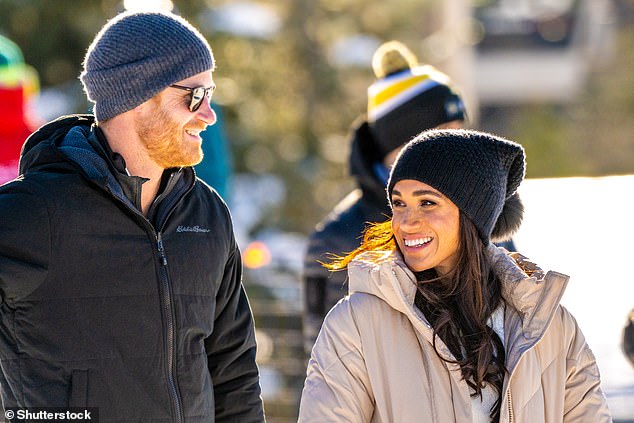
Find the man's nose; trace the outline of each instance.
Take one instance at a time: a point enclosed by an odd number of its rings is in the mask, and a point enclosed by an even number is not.
[[[217,120],[217,116],[211,105],[208,101],[203,101],[203,102],[197,112],[198,118],[204,122],[209,126],[214,125]]]

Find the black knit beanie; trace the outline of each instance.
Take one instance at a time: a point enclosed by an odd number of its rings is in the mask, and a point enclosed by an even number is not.
[[[457,120],[462,121],[467,119],[463,102],[455,89],[451,87],[451,82],[448,76],[429,65],[418,65],[416,58],[410,50],[400,42],[390,41],[380,46],[374,54],[372,66],[377,79],[368,89],[368,108],[367,113],[369,126],[377,145],[381,160],[389,153],[409,141],[421,131],[434,128],[441,124]]]
[[[398,181],[408,179],[418,180],[435,188],[448,198],[474,223],[485,246],[490,240],[497,241],[507,239],[519,228],[523,215],[523,206],[516,191],[524,177],[525,169],[525,157],[523,147],[519,144],[491,134],[469,130],[430,130],[422,133],[402,148],[392,168],[387,188],[390,204],[392,190]]]
[[[212,52],[206,40],[191,24],[181,17],[168,12],[125,12],[112,19],[101,29],[88,49],[84,62],[84,69],[80,77],[89,100],[95,103],[94,113],[98,121],[103,121],[132,109],[148,100],[170,85],[205,71],[214,69],[214,60]]]

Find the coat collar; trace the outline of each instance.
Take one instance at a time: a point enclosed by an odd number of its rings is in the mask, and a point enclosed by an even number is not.
[[[502,280],[502,294],[508,306],[505,321],[505,344],[509,351],[518,349],[523,351],[535,344],[547,329],[553,317],[565,290],[569,277],[560,273],[552,271],[545,273],[534,263],[518,253],[510,253],[491,244],[486,249],[496,273]],[[362,292],[374,295],[382,299],[394,309],[408,316],[410,320],[419,324],[420,319],[414,305],[416,290],[416,278],[404,262],[399,251],[371,251],[362,254],[348,265],[349,281],[349,293]],[[521,354],[511,354],[508,361],[509,367],[514,367]]]

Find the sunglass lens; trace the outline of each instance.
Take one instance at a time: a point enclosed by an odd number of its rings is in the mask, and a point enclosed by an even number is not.
[[[194,89],[193,88],[191,101],[189,109],[193,112],[198,110],[203,101],[205,97],[205,88],[203,87],[198,87]]]

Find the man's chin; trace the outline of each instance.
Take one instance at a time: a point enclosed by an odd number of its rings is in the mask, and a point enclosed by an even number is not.
[[[193,159],[188,166],[192,167],[201,163],[203,159],[203,153],[201,148],[198,153]]]
[[[200,152],[186,156],[182,156],[177,158],[173,157],[170,161],[170,167],[176,168],[179,167],[192,167],[202,162],[203,156],[202,149]]]

